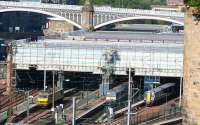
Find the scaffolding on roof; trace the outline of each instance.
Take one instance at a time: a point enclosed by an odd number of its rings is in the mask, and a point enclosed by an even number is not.
[[[127,75],[127,69],[130,61],[130,66],[135,70],[135,75],[142,75],[165,76],[178,77],[182,76],[183,58],[183,44],[169,43],[145,43],[125,42],[116,42],[94,41],[82,41],[58,40],[39,40],[41,41],[29,43],[25,42],[20,44],[16,43],[16,47],[14,47],[15,53],[13,58],[16,65],[16,69],[23,69],[28,70],[31,65],[36,65],[38,70],[48,70],[67,71],[86,72],[101,73],[99,67],[100,59],[102,64],[107,62],[102,62],[101,58],[104,50],[109,48],[118,50],[120,60],[116,62],[115,67],[115,74],[120,74]]]

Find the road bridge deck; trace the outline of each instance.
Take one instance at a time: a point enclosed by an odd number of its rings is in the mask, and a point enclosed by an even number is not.
[[[113,31],[115,32],[109,31],[97,31],[99,32],[85,33],[85,39],[96,39],[113,40],[130,40],[145,40],[156,41],[160,41],[169,42],[170,41],[183,43],[184,39],[184,34],[182,33],[136,33],[132,32],[118,31]]]

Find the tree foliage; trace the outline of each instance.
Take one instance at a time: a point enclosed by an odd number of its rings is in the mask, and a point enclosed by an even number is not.
[[[196,8],[200,9],[200,0],[186,0],[184,1],[187,6],[192,7],[198,7]]]
[[[196,16],[195,21],[197,21],[197,25],[199,23],[200,19],[200,0],[184,0],[184,4],[185,3],[187,7],[194,7],[195,9],[195,11],[193,11],[193,15],[195,18]]]
[[[166,1],[164,0],[93,0],[93,4],[99,6],[109,6],[116,7],[131,8],[149,9],[150,9],[151,5],[165,5],[166,3]],[[85,0],[80,0],[80,4],[82,5],[83,4]]]

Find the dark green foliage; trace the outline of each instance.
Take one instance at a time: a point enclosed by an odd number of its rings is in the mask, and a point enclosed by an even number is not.
[[[185,4],[190,7],[198,7],[196,8],[200,9],[200,0],[184,0]]]
[[[185,3],[187,7],[195,7],[196,9],[197,10],[193,11],[193,16],[196,17],[195,22],[196,20],[198,24],[200,20],[200,0],[184,0],[184,4]]]
[[[166,3],[166,1],[164,0],[93,0],[93,4],[99,6],[109,6],[116,7],[131,8],[149,9],[151,5],[165,5]],[[80,0],[80,4],[82,5],[83,4],[85,0]]]

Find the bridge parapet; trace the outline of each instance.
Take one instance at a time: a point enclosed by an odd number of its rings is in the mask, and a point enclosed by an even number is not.
[[[96,12],[106,13],[110,13],[114,14],[118,13],[119,14],[135,14],[146,15],[148,14],[153,15],[170,16],[179,17],[184,18],[184,13],[180,12],[158,11],[152,10],[134,9],[121,8],[103,7],[99,7],[95,6],[94,8]],[[63,10],[68,10],[81,11],[82,7],[83,6],[75,5],[70,5],[52,4],[45,3],[27,2],[16,2],[0,1],[0,6],[11,7],[16,8],[20,7],[21,8],[27,7],[25,8],[39,8],[52,9]]]
[[[20,7],[21,8],[27,7],[25,8],[43,8],[50,9],[65,10],[73,10],[80,11],[82,7],[82,6],[73,5],[69,5],[53,4],[44,3],[30,2],[18,2],[4,1],[0,1],[0,6],[11,7],[16,8]]]
[[[115,13],[120,14],[132,14],[147,15],[151,15],[164,16],[168,16],[179,17],[184,18],[184,13],[182,12],[176,12],[162,11],[148,10],[138,9],[134,9],[120,8],[104,7],[95,7],[95,12],[108,13],[117,14]]]

